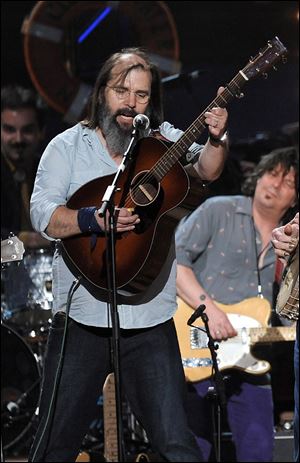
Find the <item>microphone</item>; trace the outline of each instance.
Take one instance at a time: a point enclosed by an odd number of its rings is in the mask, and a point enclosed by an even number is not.
[[[139,114],[135,116],[133,120],[133,127],[136,129],[145,130],[149,128],[150,122],[149,118],[144,114]]]
[[[198,307],[197,307],[189,319],[188,318],[187,325],[189,325],[189,326],[193,324],[195,320],[199,318],[202,314],[206,308],[207,307],[203,304],[202,304]]]

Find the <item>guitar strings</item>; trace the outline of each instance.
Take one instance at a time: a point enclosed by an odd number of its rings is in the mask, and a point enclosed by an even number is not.
[[[205,124],[200,120],[204,117],[204,113],[210,110],[214,107],[221,107],[222,101],[228,103],[232,94],[228,88],[226,87],[223,92],[214,99],[210,104],[201,114],[189,127],[180,139],[171,147],[167,150],[164,154],[154,165],[142,179],[138,182],[127,196],[125,201],[124,207],[129,207],[132,203],[133,200],[132,197],[138,190],[141,185],[144,184],[152,178],[156,178],[155,172],[160,173],[161,179],[165,176],[171,166],[179,159],[178,155],[177,150],[178,145],[183,143],[182,138],[188,138],[190,132],[194,132],[197,131],[200,136],[203,130],[198,130],[199,124],[204,130]],[[176,160],[168,167],[168,160],[166,161],[167,158],[171,158],[177,156]],[[242,76],[238,74],[230,83],[229,85],[236,84],[235,80]],[[165,166],[167,166],[168,170],[165,171]],[[193,138],[195,141],[196,137],[194,135]],[[194,141],[191,141],[191,145],[194,142]],[[161,175],[162,171],[163,175]]]
[[[254,67],[254,69],[258,74],[262,71],[256,63],[257,60],[261,60],[267,52],[271,50],[275,46],[270,41],[267,46],[261,51],[258,54],[255,58],[250,60],[242,70],[238,72],[238,73],[225,88],[223,92],[219,95],[215,99],[190,126],[179,140],[169,149],[166,152],[158,162],[149,170],[148,174],[137,183],[131,192],[131,196],[135,193],[142,184],[151,179],[154,175],[156,170],[162,168],[163,176],[165,175],[163,163],[168,164],[164,161],[168,156],[172,157],[172,155],[176,153],[177,146],[181,144],[184,137],[188,138],[188,134],[193,130],[198,130],[196,123],[202,125],[202,129],[206,126],[200,121],[206,111],[212,109],[213,105],[217,105],[219,108],[218,100],[222,99],[227,104],[230,99],[235,96],[236,97],[242,96],[240,92],[240,85],[249,79],[244,75],[250,67]],[[265,58],[264,62],[265,68],[269,66],[281,56],[282,53],[275,53],[276,58],[268,56]],[[133,201],[129,194],[125,200],[125,207],[131,205]],[[237,86],[237,92],[231,91],[232,86]],[[226,94],[227,91],[227,99],[224,100],[222,96]],[[199,130],[199,134],[203,133]],[[177,162],[179,158],[174,161]]]

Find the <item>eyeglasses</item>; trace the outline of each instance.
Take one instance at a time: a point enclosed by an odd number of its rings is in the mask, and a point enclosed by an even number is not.
[[[141,91],[134,92],[124,87],[117,87],[119,86],[112,87],[108,85],[106,85],[106,86],[114,91],[116,95],[119,100],[124,100],[129,97],[130,93],[134,93],[136,98],[137,102],[144,104],[148,103],[150,96],[147,92]]]

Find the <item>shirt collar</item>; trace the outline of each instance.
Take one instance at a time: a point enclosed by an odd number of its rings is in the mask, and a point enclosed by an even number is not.
[[[252,197],[242,196],[241,196],[237,198],[237,206],[236,211],[238,214],[242,214],[252,216]]]

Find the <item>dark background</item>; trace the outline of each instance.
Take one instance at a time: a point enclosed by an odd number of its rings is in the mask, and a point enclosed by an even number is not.
[[[201,70],[197,79],[178,79],[164,85],[165,105],[165,119],[184,129],[197,117],[212,100],[219,86],[228,82],[245,66],[251,56],[255,56],[259,50],[265,46],[268,40],[278,36],[288,50],[288,60],[285,65],[279,64],[277,72],[271,71],[267,80],[259,78],[246,84],[244,89],[245,97],[241,100],[235,100],[229,105],[230,119],[230,132],[233,146],[240,146],[248,152],[246,157],[251,158],[251,150],[248,145],[254,142],[260,144],[267,138],[282,136],[282,127],[298,122],[298,2],[290,1],[172,1],[166,2],[172,14],[177,27],[180,49],[180,58],[183,73],[188,73],[194,70]],[[32,85],[24,60],[22,42],[21,26],[26,15],[30,13],[36,2],[24,1],[3,1],[1,5],[2,11],[2,84],[17,83]],[[53,112],[51,134],[61,129],[60,125],[63,115]],[[294,129],[290,127],[284,128],[285,132]]]
[[[268,40],[278,36],[288,50],[287,63],[278,65],[278,72],[271,71],[268,80],[259,78],[246,84],[244,88],[245,97],[241,100],[234,100],[229,106],[230,155],[221,178],[210,186],[207,193],[200,192],[198,183],[193,190],[193,202],[186,207],[191,210],[204,198],[205,194],[238,194],[243,175],[236,164],[241,160],[255,163],[261,155],[278,146],[285,146],[298,143],[299,55],[298,42],[299,2],[290,1],[165,1],[172,13],[178,32],[183,77],[164,84],[165,118],[184,130],[204,109],[215,98],[218,87],[227,83],[245,66],[251,56],[255,56],[259,50],[265,46]],[[1,1],[1,18],[2,38],[1,45],[2,85],[17,83],[24,85],[33,85],[25,63],[23,52],[21,27],[25,17],[29,15],[36,2],[24,1]],[[293,374],[292,369],[293,347],[292,343],[279,343],[277,356],[278,362],[273,365],[273,390],[276,404],[275,417],[278,424],[280,411],[293,409]],[[62,115],[51,108],[49,115],[46,142],[65,128]],[[194,70],[199,70],[199,76],[193,80],[186,77]],[[199,141],[204,141],[206,135]]]

